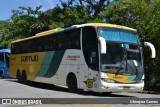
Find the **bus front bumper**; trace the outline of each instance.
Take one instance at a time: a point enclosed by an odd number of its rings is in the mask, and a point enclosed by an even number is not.
[[[131,84],[127,84],[115,83],[109,83],[102,81],[101,82],[100,90],[98,91],[103,92],[138,92],[143,90],[144,86],[144,82]]]

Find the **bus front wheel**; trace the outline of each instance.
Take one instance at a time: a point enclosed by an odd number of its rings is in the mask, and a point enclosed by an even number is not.
[[[73,74],[69,74],[67,78],[67,84],[69,91],[73,92],[77,92],[78,91],[77,86],[77,80],[75,75]]]

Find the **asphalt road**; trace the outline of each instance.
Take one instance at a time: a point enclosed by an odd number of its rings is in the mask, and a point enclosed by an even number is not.
[[[133,93],[121,92],[123,93],[113,93],[109,95],[103,93],[85,92],[84,91],[77,93],[73,93],[69,92],[67,88],[64,88],[56,86],[49,84],[38,83],[34,82],[30,82],[26,85],[18,83],[16,79],[0,79],[0,103],[8,103],[7,100],[11,101],[12,105],[6,104],[0,104],[1,107],[17,107],[21,106],[26,107],[42,107],[46,106],[51,107],[61,107],[65,106],[72,107],[134,107],[132,106],[142,107],[146,106],[147,107],[155,107],[153,106],[159,107],[160,105],[160,93],[159,95],[153,94]],[[112,104],[105,103],[106,101],[113,102]],[[28,104],[26,105],[18,105],[20,104]],[[156,103],[158,102],[159,104]]]

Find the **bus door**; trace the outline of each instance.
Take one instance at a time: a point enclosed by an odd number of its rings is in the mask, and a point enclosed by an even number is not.
[[[87,79],[86,77],[84,82],[89,90],[93,90],[97,88],[98,80],[99,63],[98,58],[99,60],[98,53],[98,42],[96,32],[94,27],[84,27],[82,31],[82,46],[83,54],[85,59],[86,65],[88,67],[82,69],[86,69],[87,70],[86,72],[86,76],[88,72],[88,74]]]

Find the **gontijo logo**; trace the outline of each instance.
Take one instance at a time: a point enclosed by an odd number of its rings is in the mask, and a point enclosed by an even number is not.
[[[38,55],[33,55],[35,56],[21,56],[21,61],[24,62],[29,62],[38,61]]]

